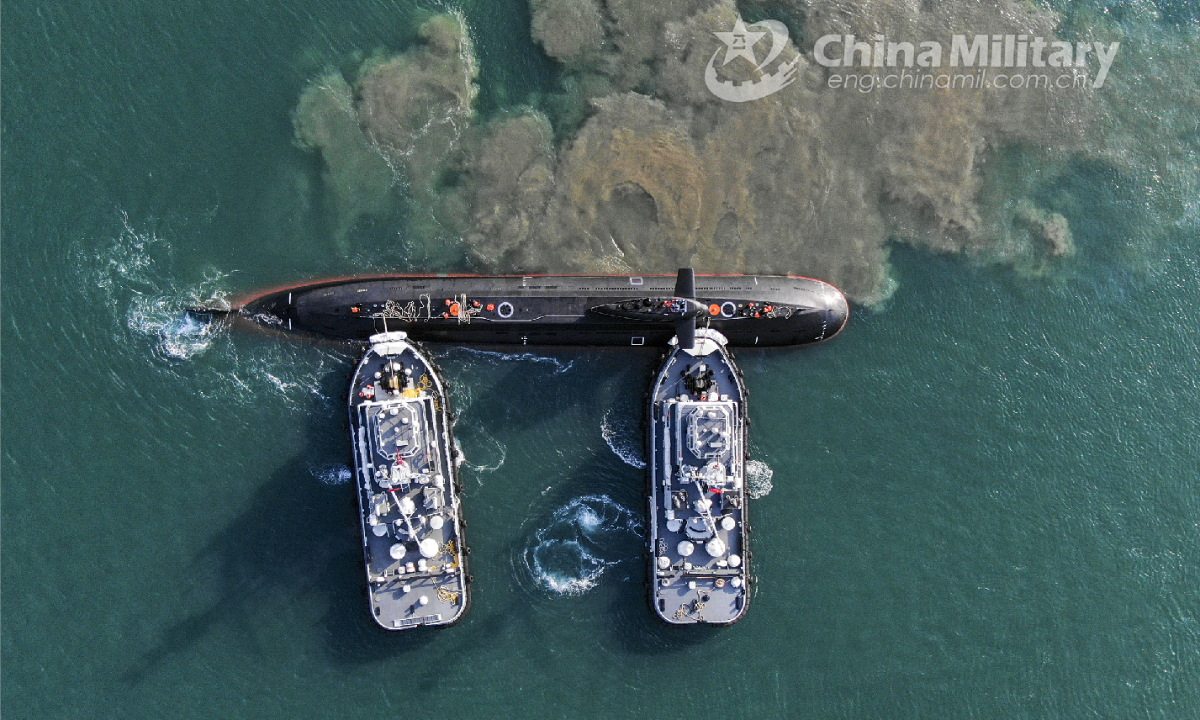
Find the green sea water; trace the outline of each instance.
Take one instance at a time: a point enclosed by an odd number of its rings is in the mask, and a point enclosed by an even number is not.
[[[0,711],[5,718],[320,717],[1011,717],[1194,718],[1200,711],[1200,186],[1171,178],[1156,185],[1148,167],[1084,162],[1037,189],[1069,219],[1078,252],[1043,274],[895,245],[891,258],[898,289],[883,308],[856,308],[846,331],[820,347],[736,353],[750,393],[751,453],[755,460],[754,593],[746,619],[729,629],[669,628],[654,622],[644,599],[641,403],[657,354],[564,349],[514,353],[434,346],[456,409],[474,579],[472,611],[457,628],[386,635],[368,617],[342,400],[357,348],[246,335],[188,323],[181,310],[193,302],[309,277],[385,269],[447,270],[461,258],[414,253],[404,225],[359,227],[349,254],[296,216],[294,201],[312,158],[295,149],[290,114],[305,83],[321,69],[380,47],[403,50],[433,6],[378,1],[308,3],[4,3],[0,53],[2,213],[2,569]],[[530,39],[526,3],[462,4],[478,52],[481,113],[537,103],[554,88],[556,68]],[[1198,29],[1195,3],[1086,6],[1165,46]],[[1143,138],[1200,166],[1200,126],[1184,117],[1178,136]],[[1155,193],[1173,195],[1185,210],[1163,221]],[[1126,83],[1132,87],[1171,80],[1161,67]]]

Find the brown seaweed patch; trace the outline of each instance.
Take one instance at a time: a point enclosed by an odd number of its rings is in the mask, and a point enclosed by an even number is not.
[[[1160,112],[1151,95],[1152,51],[1130,52],[1142,66],[1126,80],[1120,58],[1103,91],[1036,92],[878,87],[872,92],[843,91],[827,85],[829,70],[810,61],[813,39],[826,34],[943,41],[963,32],[1055,38],[1056,14],[1019,0],[925,3],[872,0],[850,6],[838,0],[780,1],[805,30],[777,50],[778,63],[795,63],[796,81],[775,94],[745,103],[721,101],[706,86],[705,71],[721,45],[713,33],[729,31],[739,14],[733,0],[655,4],[625,0],[531,0],[533,35],[549,55],[563,62],[562,91],[544,105],[557,121],[528,108],[479,124],[473,117],[475,62],[461,19],[446,15],[422,29],[423,43],[399,56],[374,58],[361,69],[349,104],[344,86],[327,97],[302,98],[297,115],[310,116],[303,141],[323,153],[329,184],[350,171],[362,146],[385,158],[441,226],[461,234],[477,269],[498,272],[672,271],[685,263],[707,272],[801,273],[830,280],[859,302],[881,302],[895,286],[888,276],[887,246],[893,240],[1041,269],[1074,252],[1069,207],[1041,192],[1083,157],[1135,168],[1167,221],[1185,204],[1173,182],[1195,176],[1195,148],[1184,140],[1196,114]],[[720,67],[729,82],[754,82],[762,70],[741,57]],[[1196,79],[1168,90],[1179,108],[1196,108]],[[348,195],[363,194],[365,207],[374,207],[381,181],[366,180]],[[348,118],[359,125],[358,147],[344,128]],[[1166,138],[1161,147],[1144,149],[1149,136]],[[1184,68],[1189,55],[1171,55]]]
[[[477,129],[466,139],[462,187],[454,193],[452,203],[442,205],[466,235],[467,244],[476,261],[484,267],[495,270],[519,267],[530,270],[549,267],[535,264],[523,254],[535,225],[541,221],[553,182],[554,151],[550,123],[543,114],[527,112],[512,117],[502,118]]]
[[[796,62],[799,79],[790,89],[752,103],[736,104],[718,100],[705,85],[704,69],[717,45],[713,33],[728,30],[739,15],[733,1],[658,6],[652,14],[630,2],[607,3],[601,16],[608,39],[599,53],[554,53],[578,27],[543,23],[534,33],[549,51],[567,62],[581,96],[589,76],[607,77],[607,84],[592,83],[595,112],[578,130],[555,168],[555,193],[542,226],[561,235],[531,228],[526,241],[557,250],[549,256],[577,266],[625,264],[648,270],[669,270],[672,264],[687,262],[702,270],[808,273],[834,281],[856,300],[871,302],[883,299],[893,286],[886,277],[886,244],[893,236],[944,251],[979,250],[1007,232],[980,208],[980,166],[992,148],[1015,142],[1044,144],[1063,155],[1080,145],[1078,98],[1054,100],[1045,95],[941,91],[890,95],[832,91],[824,87],[825,70],[798,57],[793,37],[779,54],[780,62]],[[966,26],[991,33],[1053,35],[1054,14],[1005,0],[996,7],[957,5],[931,8],[881,1],[850,9],[828,2],[798,4],[808,38],[827,33],[854,33],[862,37],[885,31],[918,38],[948,36]],[[732,82],[754,81],[759,70],[739,60],[721,69]],[[537,0],[534,11],[577,4]],[[646,86],[655,97],[610,91]],[[643,201],[632,205],[628,189],[636,187]],[[558,246],[568,236],[575,252]],[[640,212],[652,200],[655,213]]]
[[[419,32],[422,43],[400,55],[370,59],[361,70],[356,85],[356,107],[364,134],[388,157],[398,161],[410,155],[422,144],[445,145],[454,143],[460,132],[460,126],[470,118],[476,91],[474,82],[477,72],[472,46],[462,18],[453,14],[436,15],[422,25]]]
[[[404,201],[395,190],[402,185],[418,203],[418,211],[409,216],[420,234],[439,234],[440,223],[428,213],[434,203],[433,190],[443,170],[449,151],[470,121],[475,91],[476,68],[471,44],[462,18],[455,13],[432,16],[418,30],[421,43],[398,55],[377,54],[363,63],[353,88],[339,71],[328,72],[310,82],[303,90],[293,117],[297,146],[320,154],[324,164],[323,189],[331,207],[332,234],[339,248],[345,252],[348,234],[363,216],[393,217]]]
[[[597,3],[592,0],[531,0],[532,22],[532,36],[539,41],[548,55],[568,65],[576,64],[591,59],[600,51],[606,36],[603,17]]]
[[[1044,246],[1052,257],[1062,257],[1074,253],[1074,245],[1068,222],[1063,215],[1036,207],[1029,200],[1022,200],[1016,208],[1015,221],[1028,228],[1033,238]]]
[[[394,173],[382,156],[368,144],[359,129],[359,120],[353,105],[352,90],[341,74],[335,71],[326,74],[310,82],[303,90],[293,117],[296,144],[302,149],[320,153],[324,164],[323,185],[332,205],[333,225],[332,230],[335,242],[344,252],[348,233],[363,215],[384,215],[391,211],[394,201],[391,191],[394,183]]]

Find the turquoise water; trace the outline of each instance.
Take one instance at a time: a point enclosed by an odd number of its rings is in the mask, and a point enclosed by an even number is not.
[[[508,355],[445,346],[433,349],[454,390],[475,581],[473,610],[458,628],[393,636],[376,632],[366,610],[341,398],[357,350],[336,344],[288,342],[185,324],[180,310],[192,302],[310,276],[390,268],[423,270],[403,219],[356,228],[355,249],[346,254],[292,200],[312,159],[293,147],[290,113],[305,82],[324,67],[378,47],[404,49],[428,8],[388,2],[384,3],[6,4],[2,48],[3,296],[2,709],[5,718],[516,716],[684,717],[1197,717],[1200,706],[1200,192],[1174,175],[1154,185],[1145,166],[1081,161],[1035,190],[1070,221],[1077,253],[1041,273],[895,245],[890,259],[898,289],[882,308],[859,308],[840,337],[816,348],[737,352],[751,396],[751,454],[771,472],[753,500],[756,591],[746,619],[730,629],[670,629],[653,622],[643,597],[640,400],[656,358],[653,353],[557,350]],[[528,38],[529,11],[523,3],[464,5],[480,64],[480,112],[536,103],[556,85],[555,68]],[[1158,38],[1169,49],[1195,35],[1195,5],[1109,7],[1131,17],[1127,37]],[[1174,136],[1143,139],[1197,166],[1198,128],[1184,116]],[[1176,197],[1181,212],[1162,214],[1155,193]]]

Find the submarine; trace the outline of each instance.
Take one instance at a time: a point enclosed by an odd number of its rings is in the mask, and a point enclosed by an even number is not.
[[[489,276],[469,275],[390,275],[322,280],[255,293],[220,311],[238,322],[269,330],[361,342],[380,332],[403,332],[415,341],[511,345],[665,346],[671,338],[696,326],[717,331],[733,346],[793,346],[821,342],[838,334],[848,321],[849,309],[845,296],[832,284],[800,276],[698,275],[686,268],[677,274],[581,276],[559,275]]]

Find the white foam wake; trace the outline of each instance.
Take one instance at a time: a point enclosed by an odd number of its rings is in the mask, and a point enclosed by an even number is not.
[[[139,231],[124,214],[113,238],[96,249],[78,247],[77,290],[89,305],[110,308],[112,328],[124,342],[118,352],[132,364],[142,367],[147,356],[160,361],[149,364],[149,370],[192,395],[237,406],[274,407],[287,412],[308,412],[315,400],[326,413],[345,412],[325,391],[326,377],[342,371],[354,360],[344,348],[277,343],[232,343],[224,320],[206,321],[202,315],[186,312],[191,307],[221,306],[226,303],[227,275],[210,269],[198,282],[184,283],[174,277],[171,242],[150,231]]]
[[[477,473],[491,473],[502,467],[506,459],[506,450],[505,446],[485,431],[479,428],[472,429],[468,428],[456,429],[460,436],[455,438],[455,444],[458,451],[458,458],[460,464]],[[463,429],[467,430],[466,435],[472,437],[477,434],[482,435],[493,448],[496,454],[490,458],[491,462],[486,461],[481,464],[473,463],[468,457],[460,441],[464,433]],[[483,449],[472,449],[472,457],[477,451],[485,455]]]
[[[608,495],[588,495],[574,499],[554,512],[547,526],[536,531],[533,544],[525,551],[524,558],[527,568],[541,587],[559,595],[579,595],[595,587],[602,574],[609,568],[631,557],[621,557],[620,545],[639,547],[643,524],[633,512],[616,503]]]
[[[350,481],[353,476],[352,470],[347,466],[343,464],[327,464],[323,465],[309,465],[309,472],[320,482],[325,485],[332,486],[341,485]]]
[[[641,469],[646,468],[646,462],[642,456],[642,445],[640,433],[635,423],[630,422],[624,415],[618,416],[623,419],[613,419],[613,412],[610,408],[605,414],[601,423],[601,434],[611,451],[619,457],[628,465]]]
[[[769,494],[773,487],[771,480],[773,476],[773,470],[764,462],[757,460],[752,460],[746,463],[745,470],[747,489],[747,493],[751,499],[759,499]]]
[[[122,214],[122,228],[113,242],[94,256],[95,263],[84,267],[86,286],[99,288],[108,304],[119,314],[125,327],[137,336],[151,339],[155,356],[167,359],[188,360],[208,349],[224,325],[206,321],[187,312],[189,307],[226,305],[225,274],[210,270],[199,283],[182,287],[168,278],[169,272],[162,267],[170,264],[171,246],[152,232],[140,232],[133,227],[126,215]]]
[[[221,323],[204,320],[187,312],[188,307],[198,304],[192,297],[163,295],[155,297],[139,296],[134,299],[126,316],[126,327],[135,333],[153,339],[155,353],[161,357],[186,361],[210,348],[221,327]]]
[[[505,352],[485,350],[467,347],[456,348],[451,352],[468,354],[496,364],[502,362],[521,361],[550,364],[554,367],[554,374],[564,373],[573,367],[574,361],[563,362],[557,358],[540,355],[528,352]]]

